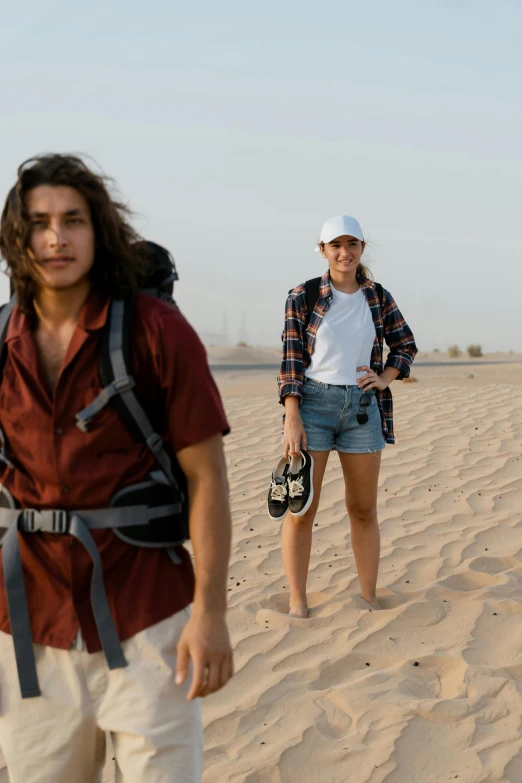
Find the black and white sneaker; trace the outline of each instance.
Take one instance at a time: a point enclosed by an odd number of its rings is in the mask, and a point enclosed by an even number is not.
[[[288,488],[289,499],[288,503],[290,512],[297,517],[304,515],[308,511],[313,499],[313,459],[308,452],[302,450],[299,457],[292,458],[289,469]]]
[[[278,461],[272,473],[271,487],[268,493],[267,507],[269,518],[276,520],[280,520],[285,516],[288,510],[288,490],[287,481],[290,464],[290,460],[282,456]]]

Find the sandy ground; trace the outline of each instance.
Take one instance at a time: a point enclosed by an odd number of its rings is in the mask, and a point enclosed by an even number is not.
[[[360,611],[355,600],[358,592],[340,466],[334,454],[328,467],[316,526],[309,580],[312,618],[302,621],[285,618],[287,586],[281,564],[278,524],[268,519],[264,507],[268,476],[279,451],[279,408],[274,396],[274,373],[216,375],[225,399],[233,430],[227,441],[234,520],[234,542],[230,574],[230,622],[238,672],[228,688],[205,702],[206,748],[205,783],[427,783],[457,780],[467,783],[520,783],[522,779],[522,650],[522,364],[424,369],[419,361],[412,372],[418,382],[394,385],[398,445],[385,449],[379,492],[382,550],[379,593],[385,612]]]
[[[379,593],[384,612],[360,610],[341,470],[335,454],[328,465],[314,536],[309,582],[311,618],[300,620],[286,618],[287,592],[279,545],[280,525],[267,518],[265,504],[270,472],[280,452],[280,414],[273,370],[216,373],[233,430],[225,443],[229,468],[234,529],[229,585],[229,618],[237,672],[228,687],[203,702],[206,739],[204,783],[436,783],[458,779],[459,783],[522,783],[522,364],[423,368],[420,360],[412,370],[417,382],[394,384],[397,444],[384,449],[379,496],[382,548]],[[115,780],[111,763],[104,774],[107,782]]]

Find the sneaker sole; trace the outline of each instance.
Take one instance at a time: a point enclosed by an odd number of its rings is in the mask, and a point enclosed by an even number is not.
[[[310,461],[311,459],[310,476],[310,485],[311,489],[309,498],[303,509],[296,513],[292,512],[289,508],[291,514],[295,517],[300,517],[304,515],[308,510],[313,500],[314,495],[313,486],[313,479],[314,461],[310,454]]]

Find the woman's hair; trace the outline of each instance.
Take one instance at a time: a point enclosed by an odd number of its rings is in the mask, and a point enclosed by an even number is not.
[[[95,236],[95,257],[90,276],[92,287],[104,294],[116,297],[126,296],[137,286],[147,273],[148,262],[142,245],[136,244],[141,238],[130,224],[131,213],[126,206],[113,198],[110,193],[111,180],[92,172],[79,156],[64,154],[44,154],[29,159],[19,166],[17,181],[8,194],[0,220],[0,252],[3,258],[21,309],[27,315],[34,316],[33,302],[37,289],[34,270],[34,261],[29,246],[31,226],[27,210],[27,193],[33,189],[43,185],[71,187],[78,191],[88,203]]]
[[[365,278],[370,280],[374,280],[373,274],[368,266],[360,262],[357,268],[356,272],[357,276],[361,276]],[[324,242],[319,242],[318,246],[321,250],[324,249]],[[364,246],[364,251],[366,250],[367,244],[365,241]]]

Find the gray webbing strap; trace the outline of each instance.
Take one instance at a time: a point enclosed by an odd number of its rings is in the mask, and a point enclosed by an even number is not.
[[[127,666],[127,662],[124,655],[108,602],[104,585],[101,559],[95,543],[87,527],[78,515],[73,514],[70,523],[70,534],[75,537],[81,542],[93,561],[93,570],[91,582],[91,602],[100,640],[110,670]]]
[[[17,303],[16,296],[13,296],[9,302],[3,306],[0,312],[0,336],[2,336],[5,329],[13,311]]]
[[[127,388],[120,391],[120,397],[140,430],[147,445],[155,457],[160,466],[170,481],[176,484],[172,471],[170,460],[165,450],[162,438],[155,432],[144,410],[140,404],[131,388]],[[109,349],[110,360],[114,376],[115,382],[128,376],[123,354],[123,331],[125,302],[121,300],[113,300],[111,305],[110,318]]]
[[[183,562],[182,561],[174,547],[170,547],[172,548],[167,549],[167,553],[171,561],[174,565],[179,565]]]
[[[3,538],[2,559],[9,617],[15,652],[16,662],[22,698],[36,697],[41,695],[38,681],[29,614],[26,595],[18,537],[18,524],[13,524]]]
[[[125,506],[103,509],[66,511],[50,509],[39,511],[32,509],[23,510],[10,508],[0,508],[0,527],[9,527],[17,523],[20,531],[27,532],[68,533],[72,516],[77,515],[81,517],[86,527],[90,529],[100,529],[144,525],[151,516],[150,512],[156,510],[143,505]],[[169,513],[171,506],[158,507]]]
[[[38,511],[31,509],[22,510],[9,508],[0,508],[0,528],[9,528],[17,523],[20,531],[31,533],[33,532],[66,533],[70,532],[70,520],[73,515],[80,516],[85,526],[90,530],[119,528],[141,526],[154,519],[167,517],[180,512],[181,504],[177,503],[153,507],[148,507],[144,505],[113,507],[105,509],[85,510],[79,510],[67,512],[60,510],[48,510]]]
[[[91,581],[91,602],[101,644],[110,670],[127,665],[107,599],[103,579],[102,565],[98,550],[89,530],[94,529],[125,527],[143,525],[150,519],[167,516],[178,511],[177,503],[153,508],[142,506],[131,506],[73,512],[58,510],[37,511],[32,509],[21,510],[0,507],[0,526],[9,528],[3,539],[2,558],[10,621],[22,698],[40,696],[31,630],[19,544],[18,531],[33,532],[69,533],[81,542],[94,563]]]
[[[111,398],[125,391],[134,387],[134,382],[132,378],[128,377],[124,377],[115,380],[108,386],[103,389],[98,396],[87,408],[76,414],[77,426],[84,432],[88,431],[88,425],[91,419],[103,409],[107,405]]]
[[[14,465],[8,458],[5,452],[5,436],[3,431],[0,426],[0,460],[10,467],[12,469],[14,469]]]
[[[17,303],[16,296],[13,296],[9,302],[3,306],[0,312],[0,337],[1,339],[3,336],[2,347],[5,340],[4,330],[5,331],[13,311]],[[5,454],[5,437],[2,429],[0,427],[0,460],[13,469],[14,466]]]

